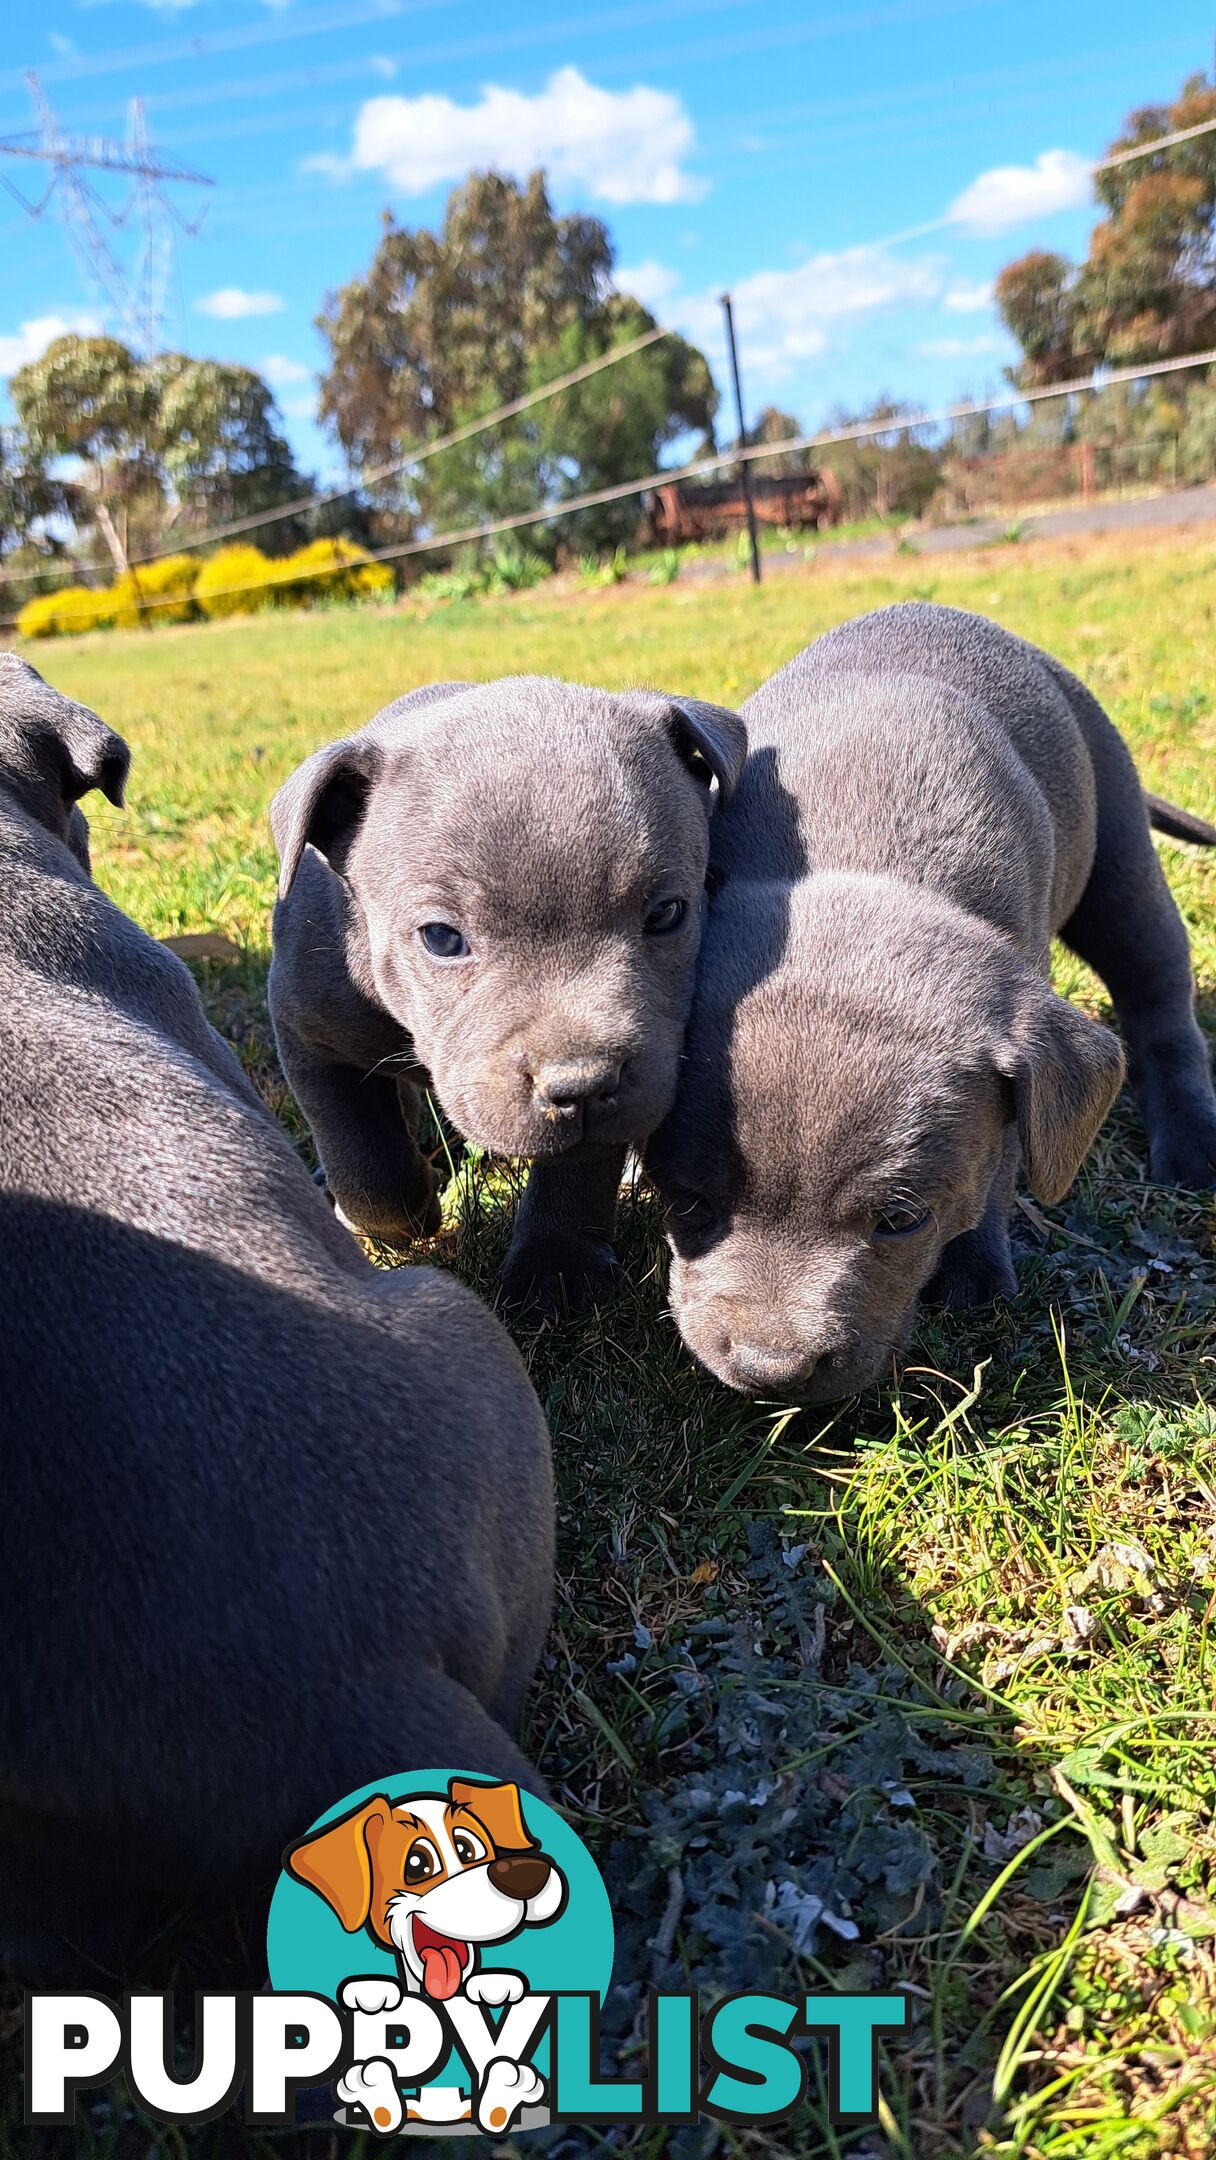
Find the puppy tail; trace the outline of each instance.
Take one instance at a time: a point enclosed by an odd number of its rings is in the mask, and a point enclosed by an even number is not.
[[[1185,810],[1156,795],[1146,792],[1145,800],[1151,826],[1156,830],[1172,838],[1200,846],[1216,846],[1216,827]]]

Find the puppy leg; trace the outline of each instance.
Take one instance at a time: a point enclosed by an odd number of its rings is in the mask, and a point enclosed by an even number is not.
[[[1128,1051],[1130,1076],[1148,1136],[1150,1176],[1157,1183],[1206,1188],[1216,1183],[1216,1104],[1206,1043],[1194,1015],[1194,988],[1187,934],[1171,895],[1153,845],[1137,781],[1128,760],[1127,774],[1101,773],[1098,847],[1093,871],[1079,905],[1061,933],[1066,943],[1100,975],[1110,992]]]
[[[280,1030],[280,1048],[288,1080],[313,1133],[329,1193],[346,1226],[394,1245],[406,1245],[421,1236],[434,1236],[440,1225],[436,1175],[421,1153],[415,1138],[422,1093],[412,1073],[392,1065],[370,1072],[329,1059],[309,1046],[284,1038]]]
[[[943,1250],[937,1270],[923,1294],[925,1303],[953,1310],[971,1309],[1017,1293],[1017,1281],[1010,1250],[1009,1223],[1019,1163],[1019,1146],[1015,1127],[1007,1132],[1001,1162],[990,1189],[984,1215],[976,1227],[952,1239]]]
[[[518,1210],[511,1243],[497,1279],[503,1304],[546,1320],[594,1309],[609,1298],[620,1271],[612,1246],[618,1192],[627,1150],[621,1146],[578,1161],[534,1161]]]

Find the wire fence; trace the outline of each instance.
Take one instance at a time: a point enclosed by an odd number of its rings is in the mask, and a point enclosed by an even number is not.
[[[135,569],[186,552],[191,552],[263,527],[292,518],[368,490],[506,422],[628,358],[676,334],[669,328],[659,325],[502,406],[447,433],[418,444],[393,462],[363,471],[358,478],[343,486],[311,493],[266,510],[182,538],[172,546],[130,558],[129,567]],[[42,573],[35,571],[10,575],[0,572],[0,585],[31,582]]]
[[[659,468],[644,477],[551,501],[531,509],[370,551],[360,557],[360,562],[393,563],[480,542],[557,521],[598,507],[643,496],[662,486],[704,478],[727,467],[855,442],[905,434],[1081,394],[1216,364],[1216,347],[1199,353],[1154,363],[1099,371],[1062,384],[1012,392],[992,400],[962,402],[933,410],[914,411],[852,423],[835,430],[825,430],[726,450],[678,467]],[[274,585],[273,570],[256,581],[209,589],[208,600],[233,599]],[[123,605],[141,611],[182,606],[181,592],[162,596],[131,596]],[[314,568],[283,569],[283,584],[334,577],[334,565],[324,564]],[[0,620],[0,630],[15,629],[18,618]]]
[[[707,478],[725,468],[935,428],[1216,364],[1216,347],[1202,352],[1119,368],[1104,368],[1063,383],[1015,390],[987,401],[964,400],[935,410],[905,411],[747,446],[739,444],[678,467],[660,467],[640,478],[558,498],[523,511],[368,551],[360,560],[373,563],[402,562],[553,523],[596,508],[641,497],[663,486]],[[267,510],[231,521],[130,560],[132,573],[151,564],[296,517],[377,487],[553,398],[677,333],[671,326],[657,326],[483,416],[416,445],[391,462],[365,470],[347,485],[313,492]],[[1117,168],[1216,131],[1216,117],[1091,161],[1091,173]],[[208,600],[234,599],[275,585],[273,568],[257,581],[209,590]],[[143,596],[136,591],[123,605],[144,613],[181,605],[181,593]],[[334,576],[332,564],[283,571],[284,585]],[[45,569],[0,574],[0,587],[44,580]],[[17,628],[16,617],[0,620],[0,631]]]

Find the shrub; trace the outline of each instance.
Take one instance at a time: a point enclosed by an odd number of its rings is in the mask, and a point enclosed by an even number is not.
[[[488,588],[485,573],[475,568],[453,568],[449,570],[429,572],[419,578],[413,589],[421,598],[442,602],[457,603],[480,596]]]
[[[610,556],[604,559],[593,554],[585,554],[579,557],[579,583],[593,589],[610,587],[624,581],[628,575],[628,559],[624,545],[619,545]]]
[[[58,596],[53,593],[37,596],[26,602],[19,612],[17,619],[17,629],[20,636],[30,639],[46,638],[56,634],[55,602]]]
[[[365,550],[342,538],[320,538],[308,544],[274,566],[282,573],[288,605],[309,605],[322,598],[350,600],[385,598],[395,590],[394,575],[389,565],[372,561]]]
[[[274,606],[307,606],[327,598],[347,601],[384,598],[396,589],[390,566],[372,561],[366,551],[343,539],[321,539],[282,559],[270,559],[250,543],[222,548],[204,561],[182,554],[132,568],[104,592],[75,586],[28,601],[17,621],[21,634],[28,637],[62,636],[104,627],[136,628],[192,620],[200,613],[215,618],[253,613]]]
[[[489,590],[510,591],[529,590],[552,575],[552,568],[548,561],[532,550],[507,545],[496,548],[487,575]]]
[[[164,623],[188,621],[195,618],[194,588],[200,572],[199,559],[179,554],[137,566],[118,578],[112,588],[115,626],[126,629],[139,627],[154,628]]]
[[[55,593],[41,595],[26,603],[18,618],[18,634],[28,638],[77,635],[93,630],[112,627],[115,617],[115,603],[110,591],[70,585]]]
[[[217,551],[202,563],[194,587],[194,601],[207,616],[215,618],[256,613],[277,603],[287,582],[288,563],[268,560],[253,544],[237,544]]]
[[[1186,402],[1185,415],[1177,446],[1178,477],[1190,483],[1210,479],[1216,471],[1216,388],[1209,374],[1209,378],[1193,387]]]

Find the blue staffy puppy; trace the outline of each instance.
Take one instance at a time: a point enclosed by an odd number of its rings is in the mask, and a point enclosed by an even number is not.
[[[825,1402],[883,1377],[910,1333],[920,1293],[959,1307],[1015,1290],[1007,1223],[1019,1164],[1039,1199],[1052,1204],[1066,1193],[1124,1077],[1117,1038],[1050,990],[1050,941],[1058,933],[1108,985],[1124,1037],[1156,1182],[1206,1186],[1216,1178],[1216,1105],[1205,1044],[1195,1020],[1188,941],[1151,843],[1150,826],[1211,845],[1216,830],[1142,792],[1129,753],[1093,696],[1055,661],[979,616],[914,602],[847,622],[798,655],[745,704],[749,764],[714,845],[721,880],[705,937],[679,1098],[646,1157],[667,1205],[672,1308],[688,1347],[730,1386]]]
[[[130,922],[90,881],[80,797],[94,787],[121,801],[127,746],[95,715],[54,692],[24,661],[0,653],[0,1347],[5,1429],[5,1503],[0,1512],[0,1764],[0,1954],[28,1972],[56,1967],[73,1949],[107,1960],[120,1940],[192,1902],[272,1881],[283,1846],[344,1793],[392,1768],[452,1763],[538,1787],[512,1738],[550,1610],[553,1526],[549,1441],[540,1407],[504,1329],[469,1291],[432,1270],[376,1271],[339,1224],[228,1048],[210,1028],[187,968]]]
[[[358,733],[319,750],[285,783],[270,811],[281,864],[269,998],[283,1069],[313,1131],[330,1195],[348,1226],[400,1245],[438,1229],[436,1181],[415,1140],[422,1089],[431,1086],[457,1129],[485,1148],[535,1161],[501,1280],[507,1300],[550,1313],[596,1301],[611,1280],[614,1207],[626,1150],[653,1132],[673,1100],[700,934],[712,804],[726,801],[742,767],[746,738],[738,716],[720,708],[648,691],[611,693],[534,676],[478,684],[446,683],[417,690],[389,705]]]

